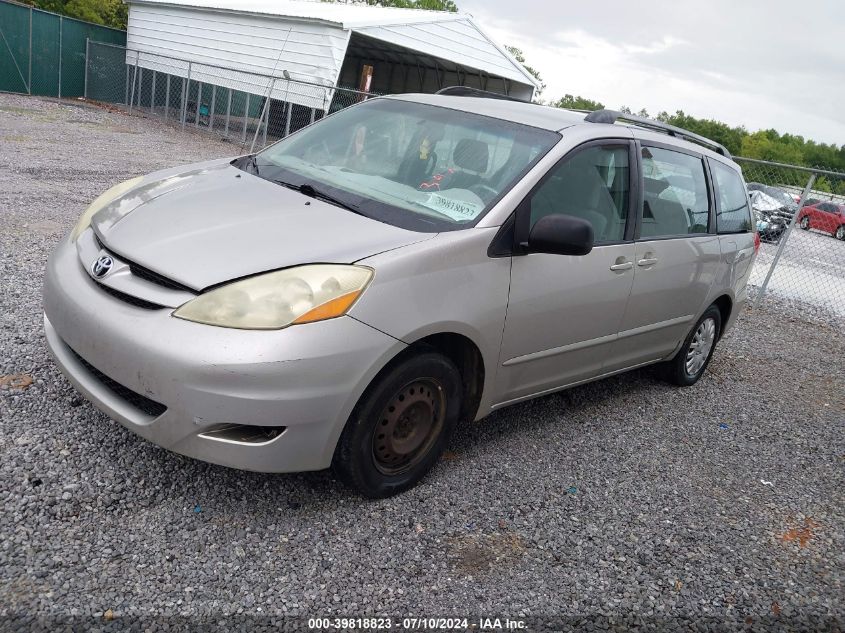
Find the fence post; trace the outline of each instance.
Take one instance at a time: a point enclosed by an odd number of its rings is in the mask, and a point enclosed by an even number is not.
[[[290,133],[291,122],[292,110],[292,103],[288,101],[287,106],[286,119],[284,135],[286,138]]]
[[[171,84],[171,76],[168,72],[166,75],[166,88],[165,103],[163,113],[163,119],[166,120],[168,116],[169,106],[169,100]]]
[[[128,62],[125,65],[125,91],[124,104],[127,105],[129,104],[129,97],[130,87],[129,89],[130,83],[129,85],[130,66]]]
[[[156,78],[157,72],[153,69],[151,89],[150,110],[151,114],[154,114],[154,110],[156,95]]]
[[[212,90],[212,94],[210,107],[209,118],[209,131],[213,130],[214,118],[215,109],[216,105],[216,95],[217,87],[215,84],[211,84]]]
[[[130,98],[129,105],[129,113],[131,114],[134,101],[135,97],[135,87],[137,76],[138,71],[139,55],[139,51],[136,51],[136,60],[134,68],[132,81]]]
[[[203,89],[203,83],[198,81],[197,99],[196,103],[195,120],[195,127],[199,128],[200,117],[200,113],[202,97]]]
[[[816,180],[817,174],[812,172],[810,177],[801,195],[796,211],[779,243],[778,248],[764,280],[758,292],[753,306],[755,309],[759,307],[765,294],[767,287],[795,225],[799,214],[803,208],[810,191]]]
[[[88,79],[89,57],[89,50],[90,38],[86,37],[85,60],[84,83],[83,97],[86,99],[88,98],[87,88],[88,86]]]
[[[187,78],[183,82],[184,89],[183,94],[182,103],[181,124],[184,131],[186,123],[187,105],[187,101],[189,96],[190,80],[192,64],[189,60],[187,71]]]
[[[232,90],[230,87],[228,90],[227,106],[225,124],[225,130],[224,135],[228,138],[231,111],[232,97]]]
[[[33,13],[33,9],[34,8],[30,7],[29,32],[29,47],[28,70],[28,80],[27,93],[32,96],[32,29]]]
[[[243,119],[242,142],[245,145],[246,140],[248,120],[249,116],[250,98],[250,93],[247,91],[246,96],[245,107]]]
[[[58,98],[61,99],[62,93],[62,56],[63,34],[63,20],[62,16],[59,16],[60,20],[59,21],[59,35],[58,58]]]

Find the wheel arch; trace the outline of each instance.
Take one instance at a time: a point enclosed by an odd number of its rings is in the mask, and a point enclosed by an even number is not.
[[[460,374],[463,388],[463,400],[460,421],[473,421],[478,411],[484,389],[486,376],[486,370],[483,356],[479,347],[474,341],[465,335],[454,332],[440,332],[425,336],[414,341],[403,353],[412,352],[421,349],[433,349],[450,359],[456,366]]]
[[[710,305],[713,305],[717,307],[720,313],[721,319],[721,326],[719,336],[720,339],[725,329],[727,324],[732,314],[734,305],[733,299],[728,294],[722,294],[713,301]]]

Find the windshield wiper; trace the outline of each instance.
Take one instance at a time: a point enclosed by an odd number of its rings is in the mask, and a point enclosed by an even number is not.
[[[257,163],[257,154],[252,154],[249,158],[247,162],[245,163],[245,167],[252,169],[256,175],[260,175],[260,170]]]
[[[274,178],[273,182],[291,189],[309,197],[321,200],[363,216],[364,214],[359,207],[323,191],[317,189],[312,185],[308,183],[298,185]]]

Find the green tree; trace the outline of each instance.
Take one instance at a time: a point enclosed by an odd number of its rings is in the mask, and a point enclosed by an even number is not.
[[[540,85],[535,92],[535,98],[539,98],[540,95],[546,87],[546,85],[538,71],[526,63],[526,59],[522,50],[516,47],[506,45],[505,48],[525,69],[530,74],[537,80]]]
[[[605,108],[604,104],[584,97],[567,94],[556,102],[551,104],[555,107],[574,110],[585,110],[590,111],[601,110]]]
[[[697,118],[679,110],[673,114],[663,111],[657,114],[656,119],[685,129],[718,142],[726,147],[733,155],[757,159],[845,172],[845,145],[840,146],[815,142],[797,134],[781,133],[774,129],[761,130],[751,134],[744,126],[731,126],[718,120]],[[594,110],[603,108],[602,104],[587,98],[567,94],[557,102],[549,104],[559,107],[582,110]],[[827,187],[837,193],[845,193],[845,179],[822,182],[821,187]],[[622,106],[619,110],[626,114],[635,114],[630,107]],[[642,108],[637,115],[648,117],[648,112]]]
[[[708,119],[700,119],[686,114],[679,110],[671,115],[664,111],[658,114],[656,118],[666,123],[680,127],[715,141],[723,145],[733,154],[740,154],[743,139],[748,133],[744,127],[732,127],[719,121]]]
[[[27,4],[37,8],[97,24],[125,30],[128,17],[128,6],[121,0],[22,0]]]

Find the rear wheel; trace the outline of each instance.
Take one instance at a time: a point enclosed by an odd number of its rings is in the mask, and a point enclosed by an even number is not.
[[[720,310],[712,304],[700,318],[689,334],[681,348],[674,358],[664,364],[663,371],[665,379],[672,383],[682,386],[689,386],[695,384],[703,374],[711,358],[721,331],[722,324]]]
[[[838,239],[842,241],[845,241],[845,224],[838,226],[834,234],[837,239]]]
[[[806,216],[802,217],[799,225],[801,229],[805,230],[809,230],[810,226],[809,216],[804,215]]]
[[[342,481],[368,497],[377,498],[393,495],[412,487],[432,468],[444,450],[458,419],[461,402],[461,380],[459,372],[451,361],[438,353],[426,351],[407,357],[378,377],[362,397],[349,419],[338,443],[333,460],[333,469]]]

